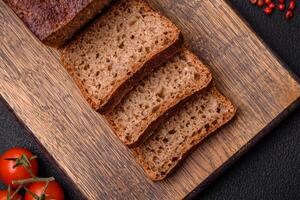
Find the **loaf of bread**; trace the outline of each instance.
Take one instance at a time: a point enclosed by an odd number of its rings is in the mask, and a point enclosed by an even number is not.
[[[106,115],[107,120],[118,137],[127,145],[131,147],[136,146],[160,123],[162,123],[169,113],[168,111],[180,102],[196,92],[208,86],[212,78],[212,75],[209,70],[193,53],[185,49],[176,55],[154,72],[141,81],[138,86],[125,97],[120,104],[116,106],[114,110]]]
[[[233,104],[218,91],[215,86],[196,94],[193,98],[186,102],[163,124],[142,144],[133,150],[138,160],[143,167],[145,171],[152,180],[163,180],[187,154],[192,148],[213,132],[233,118],[235,114],[236,110]]]
[[[44,43],[51,46],[55,47],[59,47],[63,45],[74,36],[74,35],[79,29],[93,18],[94,18],[96,14],[100,12],[101,10],[110,0],[59,0],[61,1],[49,0],[4,0],[8,6],[10,6],[14,11],[22,20],[37,37]]]
[[[106,113],[112,110],[112,108],[120,102],[123,96],[131,90],[141,79],[175,54],[180,48],[182,43],[179,29],[170,21],[155,11],[145,2],[141,0],[121,0],[112,5],[105,14],[98,19],[82,33],[66,46],[62,50],[62,60],[65,67],[75,80],[85,97],[92,107],[102,113]]]

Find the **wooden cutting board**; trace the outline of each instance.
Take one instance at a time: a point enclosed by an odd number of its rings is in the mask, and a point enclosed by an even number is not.
[[[216,82],[222,92],[232,99],[238,107],[238,112],[236,117],[233,121],[209,138],[196,149],[177,172],[165,181],[155,183],[148,180],[142,170],[136,163],[129,150],[121,144],[98,114],[92,110],[81,96],[79,90],[61,65],[57,52],[42,45],[27,29],[11,10],[0,0],[0,65],[0,93],[13,109],[17,115],[28,127],[32,132],[34,136],[49,153],[82,194],[89,199],[105,199],[109,198],[122,199],[174,199],[183,198],[198,186],[204,186],[210,178],[238,157],[265,133],[283,118],[300,98],[300,86],[271,51],[225,1],[219,0],[151,0],[152,4],[173,20],[176,24],[182,28],[187,44],[206,62],[211,66]]]

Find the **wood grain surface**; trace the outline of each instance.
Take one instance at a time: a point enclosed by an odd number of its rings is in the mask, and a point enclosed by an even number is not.
[[[130,151],[120,143],[108,127],[99,114],[93,111],[81,96],[79,90],[61,65],[57,52],[44,46],[35,38],[15,15],[4,3],[0,0],[0,81],[0,93],[29,128],[40,143],[53,157],[59,166],[72,180],[87,199],[178,199],[184,197],[216,171],[220,170],[227,161],[234,158],[241,149],[245,149],[262,131],[282,115],[283,111],[288,109],[300,97],[300,86],[267,47],[225,1],[219,0],[151,0],[152,4],[173,20],[176,24],[182,28],[187,44],[206,62],[211,66],[216,82],[222,92],[232,99],[238,108],[237,116],[232,122],[210,137],[196,149],[177,172],[164,181],[155,183],[148,180],[142,170],[136,163]]]

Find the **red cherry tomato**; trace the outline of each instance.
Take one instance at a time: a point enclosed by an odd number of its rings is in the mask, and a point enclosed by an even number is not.
[[[45,200],[55,199],[56,200],[64,200],[64,194],[63,190],[59,184],[55,181],[51,181],[48,186],[45,192],[46,197]],[[41,197],[43,191],[46,185],[46,182],[35,182],[37,183],[32,183],[32,184],[28,186],[28,190],[40,197]],[[35,199],[30,193],[26,192],[25,197],[24,199],[27,200],[35,200]]]
[[[0,190],[0,200],[7,200],[8,192],[7,190]],[[14,197],[10,200],[22,200],[22,197],[18,194],[14,195]],[[12,190],[11,190],[10,195],[11,197],[14,192],[13,190]]]
[[[16,161],[12,160],[7,160],[5,159],[19,158],[24,154],[29,160],[33,155],[33,154],[27,150],[23,148],[13,148],[3,153],[0,157],[0,180],[6,185],[11,185],[12,189],[17,187],[17,185],[13,185],[12,182],[14,180],[19,180],[24,179],[31,178],[31,176],[29,172],[22,166],[13,167],[16,165]],[[38,163],[36,159],[30,160],[30,166],[29,168],[33,173],[36,176],[38,172]]]

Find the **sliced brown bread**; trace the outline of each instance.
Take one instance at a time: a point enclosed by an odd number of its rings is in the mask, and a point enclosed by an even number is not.
[[[44,43],[51,46],[55,47],[59,47],[63,45],[74,36],[74,35],[79,29],[93,18],[95,17],[110,0],[62,0],[58,1],[52,0],[53,1],[45,0],[4,0],[14,11],[23,21],[34,34]]]
[[[150,178],[155,181],[164,179],[187,154],[191,149],[210,134],[233,118],[235,114],[236,110],[233,104],[226,98],[214,87],[210,87],[210,88],[201,92],[196,94],[193,98],[186,102],[163,124],[142,144],[133,150],[138,160]]]
[[[185,49],[172,58],[164,65],[141,81],[138,86],[129,93],[114,110],[106,115],[107,120],[118,137],[127,145],[131,147],[136,146],[154,129],[167,117],[166,113],[181,101],[198,91],[208,86],[212,79],[212,75],[209,70],[193,53],[186,49]]]
[[[62,49],[62,60],[65,67],[75,80],[87,100],[93,108],[103,113],[110,111],[116,105],[121,101],[122,97],[132,89],[141,79],[176,53],[180,49],[182,42],[180,31],[173,23],[152,9],[145,1],[139,0],[121,0],[112,5],[105,14],[98,19],[72,42]]]

